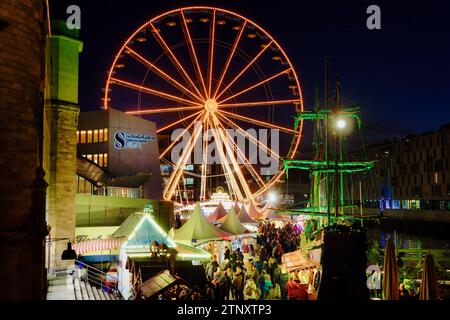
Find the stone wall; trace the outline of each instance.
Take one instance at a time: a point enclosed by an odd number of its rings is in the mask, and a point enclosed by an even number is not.
[[[63,104],[59,102],[52,102],[51,106],[46,112],[49,119],[51,136],[50,143],[50,165],[48,195],[48,217],[47,222],[50,228],[50,237],[58,239],[67,238],[73,243],[75,239],[75,203],[76,185],[75,181],[76,167],[76,132],[79,110],[78,106]],[[67,247],[67,241],[53,241],[51,245],[51,257],[52,261],[61,259],[61,254]],[[55,266],[52,262],[51,266]]]
[[[41,139],[43,104],[44,54],[44,33],[43,0],[0,0],[0,134],[2,140],[0,163],[0,252],[2,259],[2,271],[0,277],[0,299],[42,299],[44,291],[44,242],[46,230],[45,225],[45,182],[43,182],[43,171],[38,169],[41,165]]]

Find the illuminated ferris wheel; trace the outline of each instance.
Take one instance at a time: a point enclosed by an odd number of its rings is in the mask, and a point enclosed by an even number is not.
[[[170,172],[164,183],[163,197],[167,200],[174,199],[186,186],[186,177],[197,178],[200,185],[199,200],[208,199],[208,192],[223,183],[234,200],[241,201],[253,200],[274,186],[285,173],[280,160],[293,158],[300,144],[303,123],[295,124],[294,115],[303,109],[301,89],[297,75],[288,57],[277,41],[264,29],[252,21],[236,13],[219,8],[198,6],[179,8],[154,17],[139,28],[127,39],[117,54],[109,71],[103,98],[103,108],[113,107],[132,115],[142,116],[158,124],[157,132],[159,136],[171,136],[171,140],[164,145],[160,154],[160,163],[170,166]],[[262,150],[278,161],[275,172],[266,173],[259,158]],[[173,158],[173,151],[183,138],[184,144],[176,159]],[[245,138],[245,146],[240,145],[232,132]],[[198,164],[197,173],[186,169],[190,163]],[[267,132],[262,140],[260,132]],[[214,161],[210,160],[210,154],[214,154]]]

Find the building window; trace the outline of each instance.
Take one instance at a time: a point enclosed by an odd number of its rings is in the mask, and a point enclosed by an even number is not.
[[[103,142],[104,140],[104,136],[103,138],[104,133],[104,129],[99,129],[99,138],[98,142]]]
[[[104,142],[107,142],[108,140],[108,128],[105,128],[104,131]]]
[[[86,132],[87,131],[84,130],[80,131],[80,142],[81,144],[85,144],[86,142]]]
[[[92,161],[92,154],[88,154],[86,157],[88,160]]]
[[[98,131],[97,129],[93,131],[93,143],[95,143],[99,142],[99,136],[98,138],[99,130]]]
[[[194,178],[185,178],[185,184],[190,186],[193,185],[194,185]]]
[[[93,139],[92,134],[92,130],[87,130],[87,143],[92,143],[92,137]]]
[[[109,154],[105,153],[103,155],[103,167],[107,167],[108,165],[108,155]]]
[[[97,164],[98,164],[98,154],[94,154],[93,157],[93,162]]]
[[[77,143],[79,143],[80,133],[80,131],[76,131],[76,139]]]

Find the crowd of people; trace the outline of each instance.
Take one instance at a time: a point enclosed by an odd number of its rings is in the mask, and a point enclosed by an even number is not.
[[[255,246],[244,244],[241,249],[232,250],[228,247],[224,250],[222,262],[219,264],[217,256],[213,256],[212,260],[206,265],[207,285],[206,295],[207,299],[216,300],[273,300],[277,299],[304,300],[308,299],[307,286],[301,284],[298,275],[294,272],[288,273],[281,264],[281,257],[285,253],[298,250],[300,243],[300,229],[295,225],[289,223],[280,228],[276,228],[274,223],[267,222],[259,224],[257,237]]]

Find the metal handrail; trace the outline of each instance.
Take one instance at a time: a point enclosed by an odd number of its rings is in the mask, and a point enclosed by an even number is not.
[[[118,277],[109,275],[108,274],[100,270],[82,262],[83,261],[75,260],[75,265],[80,269],[85,269],[86,271],[85,275],[80,278],[83,279],[90,283],[92,283],[98,286],[103,290],[105,289],[109,292],[111,289],[113,293],[118,293]],[[105,285],[103,281],[108,276],[114,280],[114,286],[109,286]]]

